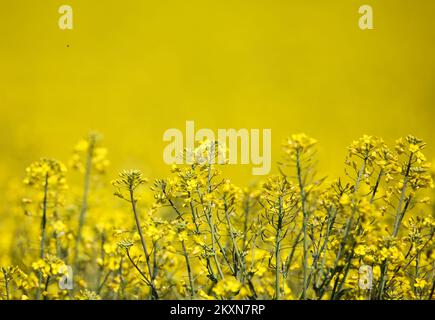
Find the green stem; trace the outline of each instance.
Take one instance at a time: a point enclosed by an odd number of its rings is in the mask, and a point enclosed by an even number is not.
[[[280,299],[280,295],[281,291],[280,287],[281,269],[281,265],[280,267],[281,261],[280,257],[281,245],[281,239],[282,219],[283,221],[282,212],[282,198],[280,195],[279,200],[279,206],[278,219],[276,231],[275,246],[275,261],[276,265],[275,280],[275,299],[278,300]]]
[[[159,299],[158,294],[154,283],[152,279],[154,273],[153,272],[151,265],[150,257],[146,244],[143,234],[136,206],[136,200],[134,197],[134,190],[131,188],[129,189],[130,193],[130,200],[132,205],[132,209],[134,214],[137,230],[139,234],[143,250],[145,257],[148,270],[151,280],[150,279],[151,292],[153,299]]]
[[[419,275],[420,259],[420,252],[418,252],[417,255],[416,260],[415,273],[415,277],[414,284],[417,279],[418,279]],[[414,293],[417,294],[417,289],[414,285]]]
[[[403,210],[402,209],[402,205],[405,200],[408,180],[409,175],[412,163],[413,153],[411,153],[408,160],[406,171],[404,175],[404,180],[399,201],[397,208],[394,224],[392,235],[395,239],[397,237],[400,227],[401,222],[405,214],[409,204],[410,199],[409,198]],[[386,280],[386,274],[388,270],[388,261],[386,258],[383,262],[381,269],[381,273],[379,285],[378,295],[378,299],[382,299],[384,292]]]
[[[242,281],[245,274],[245,267],[240,254],[235,237],[228,211],[229,209],[226,200],[224,200],[224,204],[225,218],[227,223],[228,229],[228,233],[229,231],[231,241],[233,246],[235,255],[237,260],[241,267],[241,275]],[[235,266],[233,270],[237,270]],[[237,277],[237,274],[234,275]]]
[[[381,169],[378,175],[377,180],[374,187],[370,201],[370,204],[372,204],[375,198],[375,196],[377,192],[380,185],[381,179],[383,175],[383,170]]]
[[[100,256],[101,261],[103,262],[101,266],[99,266],[97,275],[96,284],[96,289],[98,289],[100,285],[102,274],[103,276],[104,266],[104,262],[105,256],[104,245],[106,241],[106,238],[104,230],[101,234]]]
[[[304,185],[302,179],[302,172],[300,154],[300,150],[298,150],[296,154],[296,158],[297,174],[301,198],[301,208],[303,216],[303,224],[302,228],[303,236],[303,285],[301,299],[305,300],[307,298],[308,280],[308,236],[307,232],[308,218],[308,213],[305,208],[306,196]]]
[[[95,138],[91,136],[89,140],[89,145],[87,154],[85,174],[84,177],[84,188],[80,213],[79,218],[79,223],[76,238],[76,243],[74,259],[75,259],[74,264],[77,267],[79,255],[79,251],[82,235],[82,231],[85,221],[86,214],[88,206],[88,197],[90,186],[90,180],[92,168],[92,159],[95,146]]]
[[[48,177],[49,177],[48,173],[46,173],[45,178],[44,192],[43,203],[42,213],[41,224],[41,229],[40,250],[40,259],[44,259],[45,253],[46,230],[47,215],[48,193]],[[36,294],[36,300],[38,300],[40,296],[41,292],[41,288],[43,277],[42,273],[43,272],[39,271],[38,282],[38,288]]]
[[[321,260],[319,270],[324,270],[324,268],[326,261],[326,252],[323,254],[324,251],[327,251],[329,240],[330,235],[332,228],[335,223],[335,220],[337,213],[338,210],[334,210],[331,208],[327,209],[328,213],[328,217],[327,219],[328,223],[326,232],[325,239],[322,246],[319,251],[318,258],[319,260],[321,256]],[[325,281],[323,281],[320,286],[316,286],[318,293],[318,297],[320,300],[323,296],[325,291]],[[333,211],[333,213],[330,212]]]
[[[107,273],[103,279],[103,281],[99,284],[97,289],[96,292],[97,294],[101,294],[100,293],[107,281],[112,272],[111,270],[107,272]]]
[[[216,242],[218,243],[219,247],[221,247],[218,239],[217,239],[212,213],[211,206],[210,202],[207,207],[205,207],[204,200],[198,186],[197,190],[204,213],[205,216],[210,229],[211,235],[212,245],[213,257],[219,274],[222,280],[224,278],[224,274],[221,267],[217,254],[216,249]],[[207,190],[209,194],[211,191],[211,166],[209,163],[208,167]],[[223,255],[225,253],[221,250]]]
[[[193,298],[195,294],[195,292],[193,278],[191,270],[191,268],[189,256],[185,245],[185,241],[183,239],[181,242],[186,264],[188,276],[189,279],[190,289],[191,298]]]
[[[224,275],[222,270],[220,264],[217,254],[215,245],[217,240],[216,237],[214,223],[213,223],[211,210],[210,209],[204,214],[206,214],[206,218],[210,228],[211,233],[212,247],[213,255],[216,266],[221,279],[224,279]],[[224,252],[221,253],[224,254]]]
[[[44,288],[44,292],[46,293],[43,299],[44,300],[48,300],[48,289],[50,278],[50,276],[47,276],[47,277]]]
[[[2,267],[3,277],[4,275],[5,286],[5,290],[6,300],[9,300],[10,299],[9,292],[9,278],[7,273],[5,269],[3,268]]]

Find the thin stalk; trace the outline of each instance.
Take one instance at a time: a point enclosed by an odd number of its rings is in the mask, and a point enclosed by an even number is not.
[[[95,145],[95,138],[91,136],[89,140],[89,144],[86,161],[86,166],[84,178],[84,185],[81,208],[79,218],[79,223],[76,238],[76,243],[74,259],[75,259],[74,264],[77,268],[79,254],[79,250],[82,236],[82,231],[85,221],[88,205],[88,198],[90,186],[90,180],[92,168],[92,159],[94,151]]]
[[[413,153],[411,153],[408,160],[406,171],[404,177],[404,182],[402,187],[401,194],[397,208],[394,224],[392,235],[395,239],[397,237],[400,227],[401,222],[405,214],[409,204],[409,198],[406,205],[402,211],[402,206],[405,199],[408,181],[408,178],[410,171],[413,157]],[[389,260],[385,259],[382,264],[381,271],[379,286],[378,299],[382,299],[385,287],[386,278],[385,279],[388,268],[388,261]]]
[[[105,233],[104,230],[101,234],[101,238],[100,253],[100,258],[104,263],[105,255],[104,246],[106,239]],[[102,275],[103,275],[104,265],[100,266],[99,265],[97,277],[96,284],[97,289],[99,288]]]
[[[193,298],[195,294],[194,283],[191,268],[189,255],[186,248],[184,240],[181,240],[182,247],[186,265],[186,267],[188,275],[190,287],[190,292],[191,298]],[[196,217],[192,203],[190,203],[191,213],[192,213],[192,217],[196,230],[197,234],[201,233],[200,232],[199,229],[199,225],[196,220]],[[172,200],[168,197],[167,197],[170,204],[177,214],[179,219],[183,219],[182,214],[175,205]],[[165,189],[163,187],[163,191],[166,196],[167,196]]]
[[[185,245],[185,241],[183,239],[181,242],[186,264],[188,276],[189,279],[190,291],[191,298],[193,298],[195,294],[194,283],[191,268],[189,256]]]
[[[308,281],[308,245],[307,224],[307,216],[304,215],[303,224],[303,235],[304,233],[303,242],[303,287],[302,298],[304,301],[307,297]]]
[[[237,244],[229,215],[228,210],[229,209],[226,200],[224,202],[224,208],[226,223],[227,221],[228,230],[230,237],[234,250],[235,255],[239,264],[240,264],[241,268],[241,272],[242,278],[241,276],[242,279],[245,273],[245,269],[244,264],[241,257]],[[236,268],[233,269],[236,270]]]
[[[372,204],[375,199],[376,194],[380,185],[381,179],[383,175],[383,170],[381,169],[379,173],[374,187],[370,201],[370,204]]]
[[[5,269],[3,267],[2,270],[4,278],[5,286],[5,290],[6,300],[7,300],[11,299],[8,297],[10,297],[9,292],[9,277]]]
[[[202,195],[198,187],[197,186],[197,190],[206,219],[210,229],[211,235],[213,256],[218,272],[222,280],[223,278],[224,280],[224,276],[216,251],[216,242],[218,243],[219,247],[221,247],[216,235],[215,226],[214,227],[212,212],[210,203],[206,209],[205,206]],[[208,193],[211,193],[211,164],[209,163],[208,167],[207,190]]]
[[[126,249],[126,254],[128,258],[131,263],[139,273],[142,277],[142,281],[146,283],[147,285],[151,287],[152,286],[151,282],[148,278],[147,276],[139,267],[134,261],[131,256],[129,252],[129,249]],[[110,270],[109,272],[111,272]]]
[[[342,251],[346,245],[347,241],[351,228],[353,217],[356,211],[356,207],[354,206],[353,205],[352,212],[351,217],[348,218],[346,222],[345,230],[345,234],[344,235],[343,240],[339,248],[336,259],[336,265],[338,264],[339,260],[341,257]],[[355,184],[354,190],[354,194],[356,194],[359,188],[359,185],[366,167],[367,162],[367,158],[364,158],[364,161],[358,173],[358,175]],[[354,204],[355,200],[353,197],[352,202],[352,204]]]
[[[280,195],[279,200],[279,208],[277,226],[276,230],[275,247],[275,260],[276,264],[275,281],[275,299],[278,300],[280,299],[280,295],[281,291],[280,286],[281,268],[280,264],[281,264],[280,256],[281,244],[281,235],[283,218],[282,207],[282,198]]]
[[[198,221],[197,220],[194,206],[193,205],[191,201],[190,203],[190,209],[192,217],[192,219],[195,225],[195,231],[197,235],[200,235],[201,234],[200,229],[200,225]],[[213,279],[217,279],[214,272],[211,261],[209,256],[207,256],[205,257],[206,261],[206,264],[208,272],[212,280]]]
[[[151,265],[150,257],[146,244],[143,234],[136,206],[136,201],[134,197],[134,191],[131,187],[129,190],[130,196],[130,200],[132,205],[132,209],[134,214],[136,225],[140,238],[143,250],[145,257],[148,270],[151,279],[153,275],[153,271]],[[158,294],[154,283],[152,279],[150,281],[151,292],[153,299],[159,299]]]
[[[400,226],[401,220],[402,220],[404,215],[405,215],[405,211],[404,210],[402,214],[402,205],[405,200],[406,193],[408,181],[408,179],[411,167],[413,156],[411,152],[408,162],[403,184],[399,201],[396,213],[393,232],[393,237],[397,237]]]
[[[41,231],[40,252],[40,258],[43,259],[45,254],[45,250],[46,232],[47,214],[48,194],[48,172],[45,177],[44,195],[43,202],[43,209],[41,223]]]
[[[299,149],[296,154],[297,175],[299,186],[301,198],[301,208],[303,216],[303,224],[302,228],[303,236],[303,285],[301,299],[305,300],[307,298],[308,280],[308,236],[307,232],[308,218],[308,213],[305,208],[306,196],[304,185],[302,179],[302,172],[300,154]]]
[[[348,258],[343,276],[343,278],[339,284],[337,288],[337,286],[335,286],[331,297],[333,297],[331,299],[335,298],[336,293],[342,292],[341,291],[344,285],[350,270],[350,268],[352,264],[352,260],[354,256],[354,250],[357,243],[358,242],[354,241]],[[338,276],[337,279],[339,279]],[[335,283],[338,284],[338,282]]]
[[[286,260],[285,265],[286,267],[285,272],[287,275],[289,271],[296,251],[297,246],[300,241],[301,236],[303,232],[303,228],[300,228],[300,229],[292,246],[292,248]]]
[[[44,300],[48,300],[48,294],[47,292],[49,284],[50,278],[50,276],[47,276],[47,277],[44,288],[44,292],[46,293],[43,299]]]
[[[325,236],[325,239],[319,251],[319,253],[316,262],[316,267],[317,269],[317,264],[320,259],[320,266],[319,270],[323,270],[326,262],[326,251],[323,255],[323,252],[328,249],[327,248],[332,227],[334,225],[337,212],[337,210],[333,210],[332,208],[328,208],[328,217],[327,219],[328,223]],[[321,299],[324,293],[324,283],[321,284],[321,286],[317,286],[317,284],[315,281],[316,288],[318,292],[318,298]],[[333,211],[333,213],[330,212]]]
[[[357,207],[353,206],[350,217],[346,221],[345,229],[343,238],[341,242],[335,259],[333,272],[331,274],[324,282],[321,286],[328,286],[332,280],[333,276],[338,272],[339,272],[338,267],[339,262],[348,240],[349,235],[351,228],[352,223]],[[356,194],[359,189],[360,183],[364,173],[367,164],[368,154],[366,154],[362,165],[358,172],[354,187],[354,194]],[[331,301],[335,296],[335,291],[337,287],[338,283],[338,276],[334,284],[334,291],[331,297]],[[352,206],[354,203],[356,198],[352,198]],[[352,254],[349,263],[351,263],[353,252]],[[322,297],[325,291],[326,290],[322,290]]]
[[[97,294],[101,294],[100,293],[107,281],[109,277],[112,273],[111,269],[110,271],[107,272],[107,273],[103,279],[103,281],[99,284],[97,289],[96,292]]]
[[[118,270],[118,274],[120,278],[120,287],[119,294],[117,294],[117,299],[125,299],[125,280],[123,274],[123,257],[121,257],[119,268]]]
[[[153,274],[151,278],[153,282],[156,278],[158,273],[158,263],[157,256],[158,248],[157,244],[158,242],[157,240],[153,240],[152,242],[153,246],[152,248],[153,256]]]
[[[276,247],[275,255],[276,263],[275,283],[275,290],[276,300],[279,300],[280,298],[280,272],[280,263],[281,265],[280,256],[280,242],[278,239],[278,237],[282,236],[280,234],[280,229],[277,229],[277,233],[276,236],[277,236],[275,245]]]
[[[206,211],[206,216],[207,222],[209,225],[211,233],[212,247],[213,255],[216,266],[221,279],[224,279],[224,275],[220,265],[219,259],[218,259],[216,251],[216,247],[215,247],[217,239],[216,238],[214,223],[213,223],[211,210],[209,209],[207,213]]]
[[[44,259],[45,253],[46,230],[47,216],[48,193],[48,173],[46,173],[45,178],[44,192],[43,203],[42,213],[41,224],[41,229],[40,250],[40,259]],[[42,273],[43,272],[39,271],[38,280],[38,288],[36,294],[36,300],[38,300],[40,296],[43,277]]]
[[[420,261],[420,252],[418,252],[416,258],[415,275],[414,280],[415,278],[414,282],[414,284],[417,279],[418,279],[419,275]],[[417,294],[417,287],[414,286],[414,293]]]
[[[245,252],[247,247],[248,227],[249,217],[250,209],[249,211],[250,200],[249,202],[250,197],[248,195],[244,202],[244,214],[243,233],[243,239],[242,252]],[[243,257],[242,257],[245,264],[246,256],[247,255],[243,255]]]

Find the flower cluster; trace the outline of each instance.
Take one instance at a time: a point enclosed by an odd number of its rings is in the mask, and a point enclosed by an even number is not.
[[[194,150],[194,157],[186,150],[187,164],[172,167],[169,176],[149,183],[140,170],[125,170],[108,186],[103,175],[109,164],[100,136],[92,134],[75,147],[70,165],[73,174],[85,183],[66,189],[67,167],[55,160],[42,159],[27,167],[24,182],[33,193],[22,202],[26,215],[16,216],[22,230],[11,245],[10,265],[0,268],[0,299],[339,299],[433,299],[435,287],[435,207],[430,206],[434,172],[424,154],[425,142],[413,136],[401,137],[392,149],[380,138],[366,135],[350,143],[343,176],[335,179],[320,178],[316,173],[316,140],[304,134],[291,135],[282,145],[282,157],[276,173],[249,187],[241,188],[223,175],[220,168],[226,161],[216,161],[222,151],[218,144],[205,141]],[[60,280],[73,283],[71,287],[60,286]]]
[[[67,170],[65,166],[61,163],[53,159],[44,158],[33,163],[28,167],[26,169],[26,177],[23,182],[27,185],[40,189],[55,187],[59,189],[66,189],[66,180],[65,175]]]

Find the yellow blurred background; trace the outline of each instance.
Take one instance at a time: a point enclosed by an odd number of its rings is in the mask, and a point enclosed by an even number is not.
[[[0,9],[0,191],[4,191],[11,180],[22,179],[26,165],[42,156],[67,160],[76,141],[93,128],[103,133],[112,164],[109,179],[121,168],[139,167],[150,177],[165,176],[168,170],[162,159],[164,131],[169,128],[184,128],[186,120],[194,120],[198,128],[272,128],[273,161],[278,160],[281,140],[291,133],[304,132],[318,139],[320,171],[333,175],[341,174],[347,145],[364,133],[382,136],[389,143],[410,132],[428,142],[428,155],[434,155],[435,136],[432,128],[434,112],[435,2],[424,0],[371,0],[287,1],[271,0],[168,1],[114,0],[1,0]],[[375,30],[360,30],[358,8],[364,4],[373,5]],[[74,11],[74,30],[60,30],[58,7],[64,4],[71,5]],[[245,185],[253,179],[250,165],[228,169],[228,175],[239,184]]]

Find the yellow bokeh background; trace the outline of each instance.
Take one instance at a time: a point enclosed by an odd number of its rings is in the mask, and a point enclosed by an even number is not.
[[[208,1],[74,0],[1,0],[0,9],[0,190],[4,191],[12,179],[22,179],[24,167],[44,155],[66,161],[76,141],[93,128],[103,133],[112,164],[110,178],[121,168],[138,167],[151,177],[165,176],[168,170],[162,159],[164,131],[169,128],[184,128],[185,120],[194,120],[198,128],[272,128],[273,162],[278,160],[281,140],[291,133],[304,132],[319,140],[319,165],[323,173],[341,175],[347,144],[364,133],[382,136],[389,143],[410,132],[428,142],[428,155],[434,155],[435,137],[433,127],[435,32],[435,2],[424,0],[371,0],[287,1],[231,0]],[[360,30],[358,8],[364,4],[373,5],[375,30]],[[70,4],[74,11],[74,30],[60,30],[58,8],[63,4]],[[239,184],[246,184],[253,179],[250,165],[228,169],[228,175]]]

